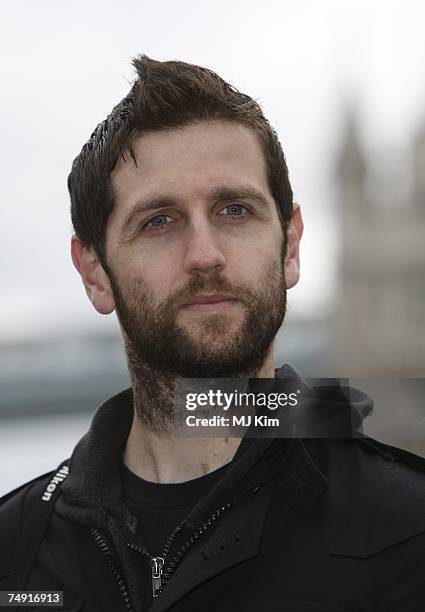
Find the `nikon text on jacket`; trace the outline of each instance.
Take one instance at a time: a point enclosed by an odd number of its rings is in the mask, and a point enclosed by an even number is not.
[[[42,501],[50,501],[52,494],[55,490],[58,484],[59,484],[68,476],[69,470],[68,466],[63,466],[55,475],[51,480],[44,491],[42,497]]]

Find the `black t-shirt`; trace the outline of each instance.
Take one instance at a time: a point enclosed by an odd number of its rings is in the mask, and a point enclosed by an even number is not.
[[[230,463],[204,476],[180,483],[172,484],[160,484],[147,481],[137,476],[123,463],[121,471],[121,475],[125,502],[132,512],[138,518],[138,524],[136,536],[137,541],[141,541],[152,556],[162,556],[164,546],[168,538],[178,524],[182,522],[197,502],[208,493],[212,488],[224,475]],[[142,595],[145,605],[152,601],[150,562],[146,556],[143,561],[139,559],[146,570],[145,578],[140,586]]]

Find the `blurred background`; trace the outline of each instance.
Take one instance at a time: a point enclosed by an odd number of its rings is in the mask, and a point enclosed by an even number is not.
[[[301,251],[301,282],[288,293],[288,313],[279,337],[276,366],[288,361],[306,376],[399,379],[425,377],[425,72],[424,3],[419,1],[268,1],[260,4],[252,0],[166,1],[157,4],[131,0],[64,3],[46,0],[35,3],[19,1],[3,5],[0,29],[2,123],[0,234],[2,247],[0,317],[0,495],[32,477],[52,469],[70,453],[102,400],[130,385],[116,316],[102,317],[92,308],[70,256],[71,227],[66,179],[73,160],[97,124],[128,91],[133,75],[129,60],[140,52],[160,60],[177,59],[208,66],[242,91],[257,99],[278,133],[286,155],[295,196],[303,211],[305,229]],[[397,423],[406,423],[405,400],[377,405],[376,410],[397,415]],[[425,453],[421,438],[410,448]]]

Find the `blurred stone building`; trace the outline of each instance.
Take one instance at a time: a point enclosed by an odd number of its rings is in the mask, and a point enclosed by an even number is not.
[[[408,173],[404,172],[403,159],[381,170],[381,179],[378,186],[374,182],[374,169],[369,167],[360,142],[354,114],[350,113],[347,117],[337,168],[338,194],[338,210],[340,218],[341,248],[339,291],[330,325],[331,347],[329,358],[331,371],[340,376],[362,377],[425,377],[425,123],[419,131],[412,147]],[[404,190],[399,188],[402,181],[409,186]]]

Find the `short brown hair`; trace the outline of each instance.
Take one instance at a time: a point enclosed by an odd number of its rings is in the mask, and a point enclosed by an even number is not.
[[[129,152],[135,161],[132,143],[136,136],[144,133],[171,129],[200,121],[217,119],[237,122],[254,130],[260,139],[265,158],[269,187],[276,204],[286,242],[286,230],[293,211],[293,195],[288,176],[288,170],[284,154],[276,132],[264,116],[258,103],[247,95],[240,92],[210,69],[179,61],[155,61],[144,54],[132,60],[137,75],[131,90],[113,109],[109,116],[97,126],[90,138],[74,161],[68,179],[68,185],[71,201],[71,217],[75,233],[87,247],[94,248],[104,268],[108,272],[105,244],[107,222],[114,206],[114,196],[110,182],[110,176],[120,157]]]

